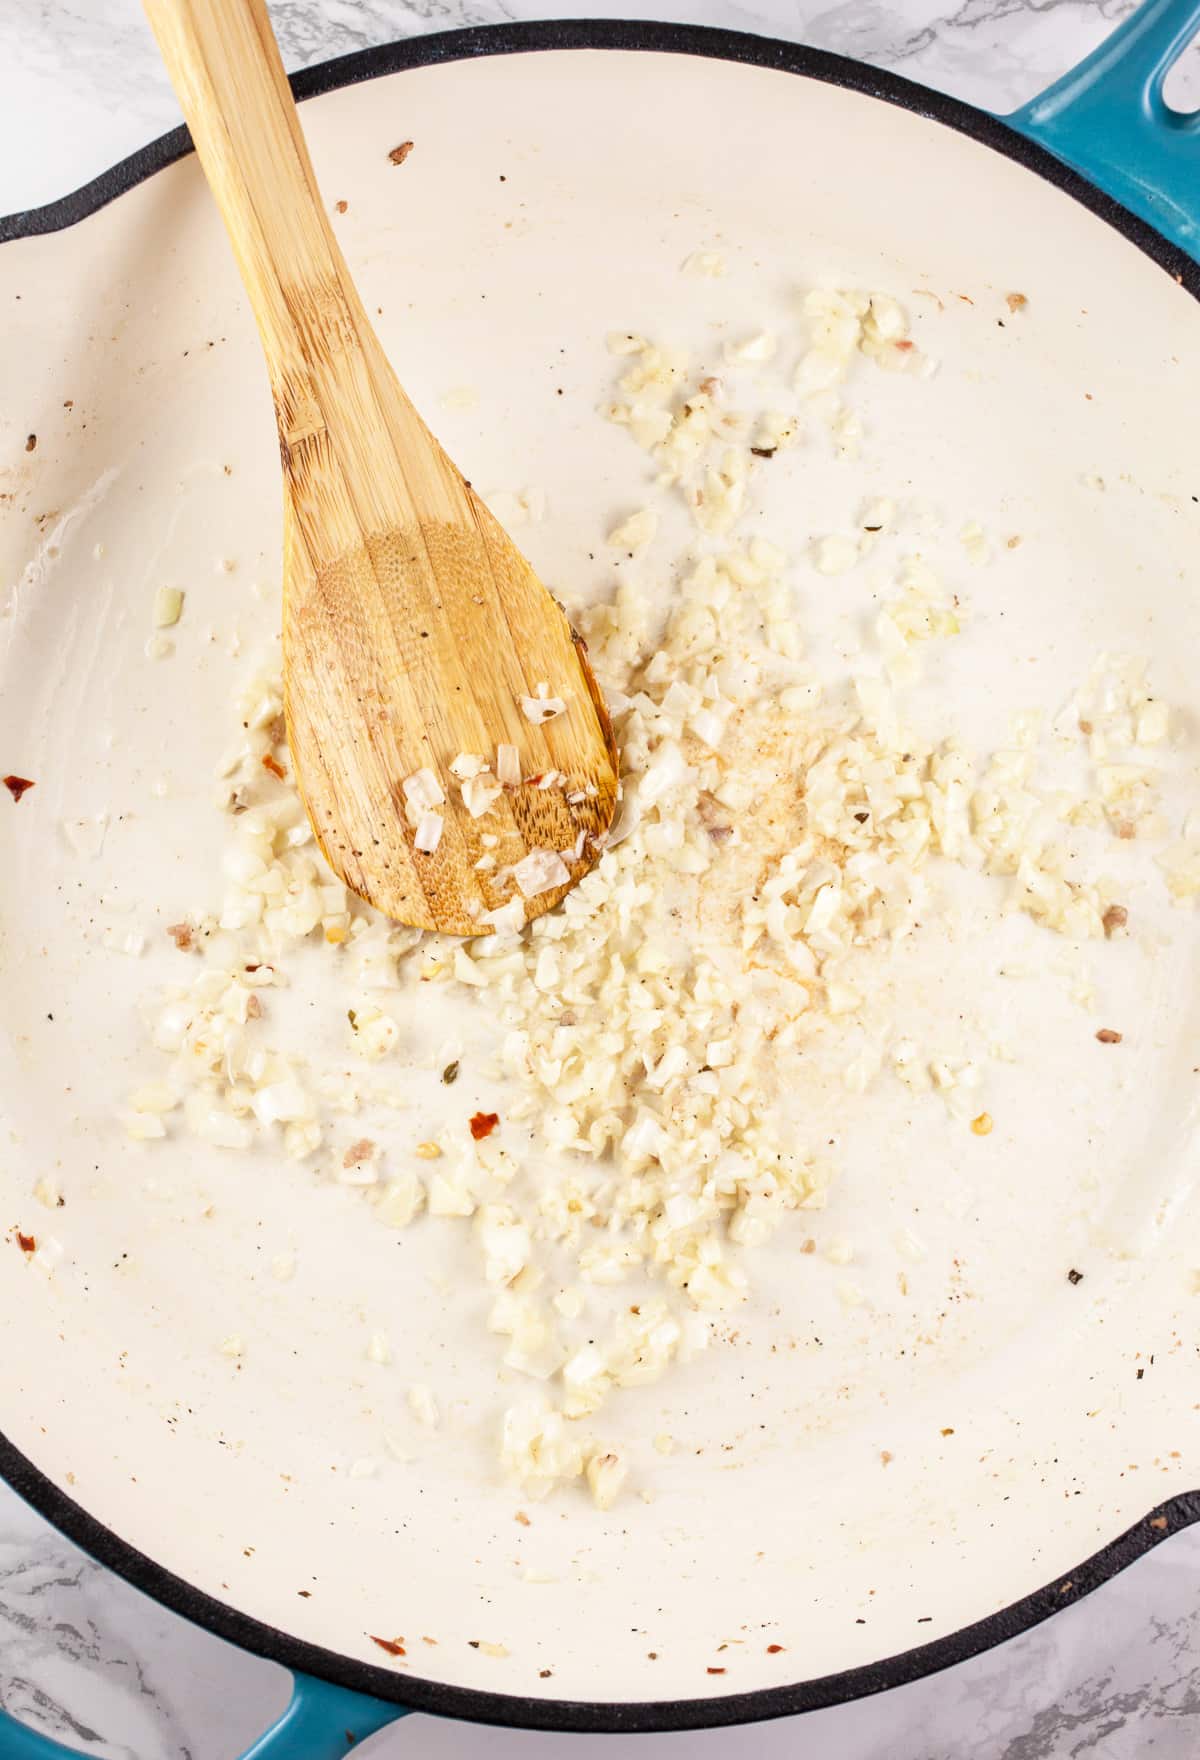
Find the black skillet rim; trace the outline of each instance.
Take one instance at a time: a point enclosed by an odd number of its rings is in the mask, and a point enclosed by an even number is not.
[[[61,1532],[101,1563],[164,1606],[243,1649],[296,1671],[404,1708],[467,1721],[575,1733],[655,1733],[725,1726],[803,1713],[866,1697],[955,1665],[1016,1636],[1100,1586],[1172,1534],[1200,1520],[1200,1491],[1183,1492],[1155,1509],[1076,1568],[1023,1599],[959,1631],[870,1665],[788,1685],[712,1698],[633,1702],[565,1701],[479,1691],[401,1675],[310,1645],[221,1603],[154,1562],[72,1501],[0,1432],[0,1477]],[[830,53],[765,37],[704,26],[616,20],[567,20],[476,27],[410,38],[330,60],[291,77],[299,100],[405,69],[487,56],[552,50],[593,49],[687,54],[768,68],[850,89],[934,120],[1004,155],[1072,197],[1129,240],[1200,300],[1200,264],[1108,195],[991,114],[897,76]],[[0,242],[55,232],[81,220],[192,150],[186,127],[176,128],[58,202],[0,219]]]

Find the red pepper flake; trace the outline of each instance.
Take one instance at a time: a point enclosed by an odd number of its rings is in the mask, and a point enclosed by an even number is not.
[[[1014,313],[1025,308],[1028,304],[1028,299],[1023,293],[1013,292],[1005,296],[1007,306],[1010,312]]]
[[[772,1655],[782,1653],[785,1647],[778,1643],[771,1643],[766,1648],[767,1654]]]
[[[407,140],[390,150],[388,154],[389,161],[396,166],[403,164],[413,149],[415,143],[411,140]]]
[[[546,773],[541,772],[530,775],[524,778],[524,786],[538,787],[542,782]]]
[[[351,1169],[365,1163],[373,1158],[377,1151],[377,1146],[372,1140],[364,1138],[351,1145],[345,1152],[343,1159],[343,1169]]]
[[[1107,938],[1111,938],[1115,931],[1126,926],[1128,921],[1128,912],[1126,907],[1114,904],[1108,907],[1102,918],[1102,925]]]
[[[172,925],[168,925],[166,931],[180,951],[190,951],[194,946],[194,930],[192,924],[185,922],[180,922]]]
[[[278,779],[283,780],[286,774],[284,769],[270,752],[262,757],[262,766]]]
[[[1118,1044],[1122,1042],[1123,1036],[1120,1032],[1107,1028],[1102,1028],[1096,1032],[1095,1037],[1097,1041],[1103,1044]]]
[[[30,453],[37,449],[37,435],[31,432],[27,437],[25,445],[25,452]]]
[[[348,211],[349,204],[346,200],[342,199],[335,202],[335,209],[339,214],[343,214]]]
[[[553,1671],[548,1668],[539,1670],[539,1678],[545,1679],[547,1678],[551,1678]]]
[[[391,1656],[405,1657],[407,1653],[402,1639],[389,1639],[369,1634],[374,1643]]]
[[[472,1138],[477,1141],[484,1139],[491,1135],[499,1125],[499,1115],[495,1113],[486,1113],[478,1112],[470,1118],[469,1125]]]
[[[17,1230],[15,1234],[16,1243],[22,1252],[31,1256],[37,1249],[37,1239],[32,1235],[27,1235]]]
[[[945,1427],[941,1429],[940,1434],[944,1437],[951,1436],[955,1433],[953,1427]]]
[[[1162,1532],[1166,1530],[1168,1524],[1165,1516],[1160,1515],[1150,1518],[1149,1525],[1152,1529]]]
[[[3,783],[10,793],[14,802],[18,802],[27,791],[36,785],[33,781],[10,773],[3,778]]]
[[[259,1019],[263,1017],[263,1008],[257,993],[251,992],[247,998],[246,1009],[246,1016],[248,1020]]]
[[[725,1667],[710,1666],[706,1668],[706,1673],[710,1675],[722,1675],[726,1673]]]
[[[912,350],[914,345],[911,340],[904,339],[895,341],[893,345],[896,350],[902,352],[907,352]]]
[[[531,1525],[529,1516],[522,1510],[518,1510],[515,1514],[514,1520],[520,1525],[527,1527]]]

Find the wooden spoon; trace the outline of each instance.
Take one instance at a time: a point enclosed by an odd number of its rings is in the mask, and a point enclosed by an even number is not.
[[[264,347],[277,418],[284,483],[283,651],[286,718],[294,772],[320,848],[351,890],[401,922],[461,935],[490,932],[486,914],[519,897],[529,918],[554,906],[597,860],[617,794],[617,757],[611,724],[582,647],[563,611],[428,431],[398,383],[367,317],[326,216],[263,0],[145,0],[148,15],[230,237]],[[478,818],[467,809],[456,759],[482,760],[490,769],[467,788],[477,806],[497,777],[497,747],[515,748],[518,773]],[[539,721],[538,687],[567,708]],[[512,749],[503,754],[501,781],[512,776]]]

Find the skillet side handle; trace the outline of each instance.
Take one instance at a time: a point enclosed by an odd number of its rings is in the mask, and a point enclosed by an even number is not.
[[[380,1729],[408,1714],[405,1707],[377,1700],[299,1673],[293,1676],[293,1695],[284,1713],[243,1756],[240,1760],[342,1760],[356,1745]],[[0,1760],[10,1759],[0,1746]],[[27,1760],[43,1760],[40,1755],[30,1755]]]
[[[1053,153],[1200,262],[1200,112],[1185,116],[1166,105],[1162,93],[1166,74],[1200,29],[1200,0],[1143,0],[1143,4],[1080,64],[1023,107],[1004,118],[1008,125]]]
[[[343,1760],[354,1746],[381,1728],[408,1714],[405,1707],[381,1701],[297,1673],[293,1678],[293,1694],[286,1711],[246,1753],[241,1760]],[[0,1707],[0,1760],[87,1760],[87,1755],[20,1721]]]

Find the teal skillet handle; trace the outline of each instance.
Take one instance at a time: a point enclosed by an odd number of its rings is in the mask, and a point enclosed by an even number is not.
[[[372,1699],[298,1673],[293,1680],[293,1694],[286,1711],[246,1753],[241,1760],[343,1760],[354,1746],[379,1729],[407,1714],[404,1707]],[[87,1756],[0,1711],[0,1760],[87,1760]]]
[[[374,1699],[300,1674],[295,1674],[291,1701],[280,1719],[242,1756],[242,1760],[342,1760],[358,1742],[407,1714],[404,1707]],[[8,1759],[0,1750],[0,1760]]]
[[[1163,99],[1163,85],[1170,68],[1200,29],[1200,0],[1147,0],[1086,59],[1033,100],[1004,119],[1008,125],[1050,151],[1196,259],[1200,261],[1200,113],[1184,115],[1170,108]]]

